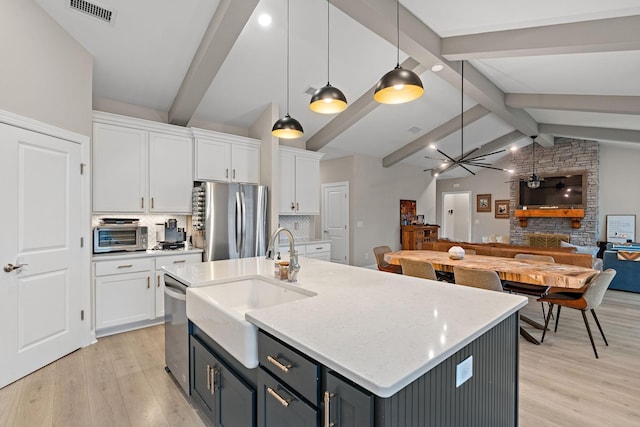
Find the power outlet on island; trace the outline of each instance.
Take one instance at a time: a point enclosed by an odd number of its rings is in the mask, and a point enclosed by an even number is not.
[[[468,358],[461,362],[456,366],[456,388],[460,387],[463,384],[471,378],[473,374],[473,356],[469,356]]]

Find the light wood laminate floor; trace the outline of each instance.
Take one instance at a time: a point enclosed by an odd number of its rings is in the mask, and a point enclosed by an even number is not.
[[[203,426],[195,409],[191,407],[178,386],[164,370],[164,339],[162,325],[103,338],[96,344],[73,353],[0,390],[0,426]],[[538,347],[520,339],[520,427],[556,426],[640,426],[640,295],[608,290],[603,304],[597,312],[610,345],[606,348],[596,328],[593,332],[601,359],[595,359],[579,311],[567,309],[562,310],[558,333],[548,333],[544,343]],[[522,313],[536,319],[542,318],[540,305],[532,300]],[[540,337],[540,332],[523,324],[535,336]]]

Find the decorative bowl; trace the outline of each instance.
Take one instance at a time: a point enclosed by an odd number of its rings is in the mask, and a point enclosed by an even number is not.
[[[448,254],[449,252],[449,257],[454,260],[459,260],[464,258],[465,252],[463,248],[459,246],[454,246],[449,249]]]

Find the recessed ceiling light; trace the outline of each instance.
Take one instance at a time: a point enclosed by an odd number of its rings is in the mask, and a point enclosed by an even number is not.
[[[258,18],[258,22],[261,26],[266,27],[270,26],[270,25],[272,22],[272,18],[269,14],[263,13]]]
[[[512,146],[510,149],[510,151],[514,152],[518,150],[518,146]]]
[[[432,66],[431,69],[434,72],[438,72],[443,70],[444,66],[441,64],[436,64]]]

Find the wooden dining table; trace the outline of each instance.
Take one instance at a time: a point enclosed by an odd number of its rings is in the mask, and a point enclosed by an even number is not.
[[[384,254],[385,261],[391,264],[400,265],[400,258],[431,262],[435,270],[453,273],[454,266],[461,266],[496,271],[501,280],[524,283],[548,287],[570,289],[581,289],[594,276],[598,273],[598,270],[573,265],[491,256],[465,254],[462,260],[450,259],[448,252],[425,250],[402,250]]]
[[[496,271],[501,280],[524,283],[541,286],[541,293],[548,287],[568,291],[580,289],[586,285],[591,278],[597,274],[598,270],[578,266],[520,259],[480,255],[465,254],[462,259],[451,259],[448,252],[425,250],[403,250],[384,254],[384,260],[391,264],[400,265],[400,259],[405,258],[420,261],[430,262],[437,271],[453,273],[455,266],[461,266]],[[520,319],[538,329],[544,330],[544,325],[520,314]],[[538,340],[521,327],[519,332],[526,340],[535,344],[541,344]]]

